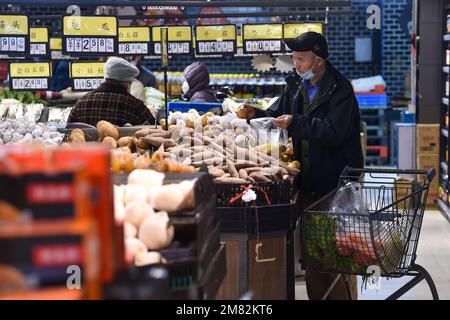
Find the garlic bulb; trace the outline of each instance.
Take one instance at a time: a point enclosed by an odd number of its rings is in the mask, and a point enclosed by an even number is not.
[[[152,250],[157,250],[168,247],[172,241],[174,236],[174,227],[170,222],[167,213],[160,213],[158,214],[154,214],[145,219],[141,225],[139,229],[138,234],[139,239],[146,245],[147,249]]]
[[[124,221],[133,224],[138,229],[143,222],[143,221],[154,214],[153,208],[143,201],[138,200],[127,204],[125,210]]]

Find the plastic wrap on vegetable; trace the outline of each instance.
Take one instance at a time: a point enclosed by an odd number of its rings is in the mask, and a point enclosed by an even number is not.
[[[64,111],[65,109],[54,107],[50,108],[49,109],[49,113],[48,122],[59,123],[65,122],[64,117]]]

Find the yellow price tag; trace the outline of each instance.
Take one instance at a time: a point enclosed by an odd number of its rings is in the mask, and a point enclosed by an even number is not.
[[[103,78],[104,76],[104,62],[74,62],[70,64],[70,77],[73,78]]]
[[[51,67],[49,62],[39,62],[35,63],[10,63],[10,74],[11,78],[47,78],[51,77]]]
[[[50,50],[62,50],[62,38],[50,38]]]
[[[192,30],[190,26],[184,26],[180,27],[168,27],[168,40],[169,42],[173,42],[192,41]],[[159,27],[153,27],[152,32],[152,38],[154,42],[160,42],[161,40],[161,28]]]
[[[118,41],[121,42],[149,42],[150,40],[150,31],[149,27],[119,27],[119,36]]]
[[[323,24],[321,23],[306,23],[292,24],[288,23],[290,24],[284,24],[284,38],[287,39],[291,38],[295,38],[302,34],[306,32],[312,31],[317,32],[323,34]]]
[[[67,36],[117,36],[117,17],[107,17],[103,16],[93,17],[71,16],[65,16],[63,20],[63,34]]]
[[[283,39],[283,24],[256,24],[254,25],[243,25],[243,40],[268,40]]]
[[[27,35],[29,31],[28,30],[28,18],[27,16],[11,15],[0,15],[0,34],[7,35]]]
[[[237,38],[237,47],[243,47],[243,40],[242,35],[238,35]]]
[[[48,38],[48,29],[46,28],[30,28],[30,42],[33,43],[46,43],[49,41]]]
[[[225,25],[221,26],[196,26],[196,37],[198,41],[213,41],[236,40],[236,27],[233,25]]]

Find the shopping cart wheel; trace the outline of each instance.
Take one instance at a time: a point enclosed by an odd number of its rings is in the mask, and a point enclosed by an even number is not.
[[[404,294],[415,286],[424,279],[426,280],[432,294],[433,300],[439,300],[438,292],[434,283],[430,275],[426,270],[426,269],[419,265],[415,264],[411,266],[410,271],[414,272],[415,277],[398,290],[391,295],[385,300],[396,300]]]

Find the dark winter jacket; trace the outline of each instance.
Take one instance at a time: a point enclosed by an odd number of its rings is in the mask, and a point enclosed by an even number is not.
[[[210,79],[208,70],[206,65],[202,63],[196,62],[186,67],[183,74],[187,81],[189,85],[189,91],[183,96],[191,102],[217,102],[216,98],[212,94],[209,89],[209,83]]]
[[[269,116],[276,117],[286,114],[293,114],[293,121],[288,130],[289,134],[293,139],[295,158],[301,162],[305,160],[302,153],[306,146],[309,150],[309,169],[302,170],[298,185],[303,192],[311,192],[317,195],[324,195],[337,187],[340,174],[346,165],[356,168],[362,168],[364,164],[360,136],[360,117],[358,103],[355,97],[351,83],[336,69],[327,61],[327,69],[318,84],[319,88],[317,103],[306,117],[303,111],[303,98],[301,92],[301,79],[296,72],[291,73],[286,79],[287,84],[281,97],[265,112],[257,110],[257,117]]]

